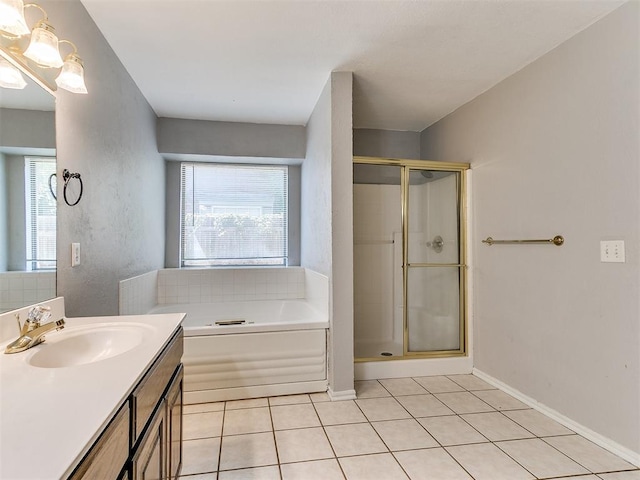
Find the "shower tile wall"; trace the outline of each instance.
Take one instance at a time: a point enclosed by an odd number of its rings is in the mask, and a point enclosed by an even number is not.
[[[48,272],[6,272],[0,273],[0,312],[12,310],[26,305],[33,304],[56,297],[56,272],[50,271]]]
[[[269,268],[252,268],[198,269],[192,270],[170,269],[158,270],[158,304],[193,303],[204,303],[226,301],[266,300],[279,299],[292,299],[305,298],[305,275],[303,267]]]
[[[381,185],[355,184],[354,189],[354,304],[356,351],[356,357],[369,356],[362,348],[375,344],[397,344],[402,352],[402,231],[400,185]]]
[[[120,315],[135,315],[146,314],[151,309],[157,305],[157,299],[158,271],[154,270],[144,274],[130,278],[119,282],[119,311]]]

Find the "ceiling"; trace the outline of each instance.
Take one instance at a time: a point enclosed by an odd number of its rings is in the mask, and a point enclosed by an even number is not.
[[[625,2],[613,0],[383,0],[231,0],[81,0],[87,10],[158,116],[241,122],[305,125],[332,71],[354,71],[354,127],[420,131],[472,99],[579,32]]]

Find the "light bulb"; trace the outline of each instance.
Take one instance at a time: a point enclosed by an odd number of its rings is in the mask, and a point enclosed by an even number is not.
[[[74,93],[87,94],[88,92],[85,85],[84,78],[84,70],[82,60],[74,52],[66,57],[61,71],[59,75],[55,80],[58,87]]]
[[[5,59],[0,56],[0,87],[14,89],[23,89],[27,84],[19,70],[11,64]]]
[[[30,44],[24,54],[24,56],[34,61],[39,65],[44,67],[55,68],[61,67],[64,63],[60,55],[58,45],[58,39],[54,32],[54,28],[44,20],[41,20],[32,31]]]
[[[4,32],[12,36],[20,36],[28,34],[30,31],[26,23],[24,12],[24,7],[23,0],[0,0],[0,31]]]

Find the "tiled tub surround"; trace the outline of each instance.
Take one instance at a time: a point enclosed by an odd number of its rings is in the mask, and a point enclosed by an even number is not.
[[[565,479],[596,480],[640,480],[640,470],[471,374],[364,381],[356,382],[357,401],[330,402],[327,394],[295,395],[192,405],[185,407],[183,480],[235,480],[239,479],[328,480],[341,479],[354,480],[395,479],[474,480]]]
[[[158,304],[206,303],[226,301],[243,301],[289,299],[296,299],[305,298],[305,269],[301,267],[279,267],[273,268],[264,267],[260,268],[223,268],[201,269],[164,269],[158,271]]]
[[[25,305],[33,304],[53,298],[56,294],[56,271],[20,272],[15,272],[4,272],[0,273],[0,312],[3,312],[19,308]]]

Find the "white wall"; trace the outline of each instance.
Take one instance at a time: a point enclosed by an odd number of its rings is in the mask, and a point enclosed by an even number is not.
[[[58,178],[64,168],[81,174],[84,184],[84,194],[78,206],[70,207],[59,201],[57,230],[58,294],[64,296],[68,316],[101,315],[114,315],[118,313],[118,281],[162,267],[164,258],[164,163],[157,151],[155,114],[82,5],[78,0],[44,0],[39,2],[47,12],[59,35],[75,42],[85,63],[85,77],[89,95],[75,95],[61,90],[56,93],[56,118]],[[70,268],[70,245],[73,241],[81,244],[81,266]]]
[[[474,185],[473,216],[475,343],[475,367],[630,450],[640,452],[640,268],[638,258],[640,241],[639,54],[639,3],[634,1],[627,4],[423,132],[422,157],[472,162]],[[487,246],[480,243],[481,238],[543,238],[564,234],[565,246]],[[599,263],[599,241],[616,238],[626,242],[626,264]]]
[[[330,317],[331,327],[329,337],[329,390],[338,395],[349,395],[353,393],[353,241],[352,156],[352,73],[333,72],[322,92],[307,125],[306,136],[307,151],[301,174],[301,266],[329,277]]]

